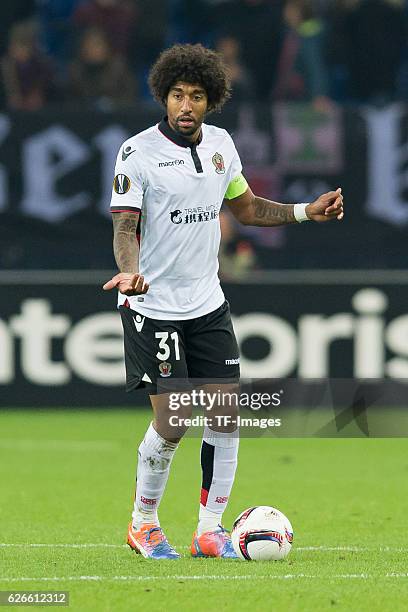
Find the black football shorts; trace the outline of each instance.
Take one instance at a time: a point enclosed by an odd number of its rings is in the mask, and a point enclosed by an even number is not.
[[[125,306],[119,306],[124,332],[125,363],[126,369],[126,390],[130,391],[140,387],[147,387],[149,394],[156,394],[158,385],[160,379],[219,379],[238,380],[240,375],[239,362],[239,351],[231,320],[229,305],[226,300],[223,305],[211,313],[192,319],[179,321],[151,319]]]

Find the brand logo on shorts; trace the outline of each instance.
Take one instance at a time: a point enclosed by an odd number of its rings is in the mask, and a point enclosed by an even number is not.
[[[119,174],[115,176],[113,183],[113,187],[115,192],[120,195],[125,194],[129,191],[131,185],[131,181],[130,180],[126,175],[122,174]]]
[[[214,163],[216,173],[219,174],[225,174],[225,167],[224,163],[223,156],[217,152],[213,155],[212,160],[213,165]]]
[[[145,318],[139,314],[137,314],[137,315],[133,317],[134,322],[137,332],[141,332],[142,330]]]
[[[159,364],[159,368],[160,374],[162,377],[169,377],[171,374],[171,369],[172,367],[170,363],[166,362],[162,362]]]
[[[240,362],[240,358],[235,358],[237,359],[226,359],[225,362],[226,365],[238,365]]]

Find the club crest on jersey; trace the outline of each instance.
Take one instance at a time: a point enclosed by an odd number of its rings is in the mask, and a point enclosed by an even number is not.
[[[113,187],[115,192],[120,195],[125,194],[129,191],[131,185],[131,181],[130,180],[126,175],[122,174],[119,174],[115,176],[113,183]]]
[[[172,367],[170,363],[166,362],[162,362],[159,364],[159,368],[160,374],[162,377],[169,377],[171,374],[171,369]]]
[[[225,172],[225,168],[223,156],[217,152],[213,155],[212,160],[213,165],[214,163],[216,173],[219,174],[224,174]]]

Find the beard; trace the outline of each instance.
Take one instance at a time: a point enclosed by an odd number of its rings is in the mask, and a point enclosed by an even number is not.
[[[175,127],[176,131],[183,135],[185,135],[189,136],[195,133],[197,129],[197,123],[193,120],[192,124],[189,126],[184,126],[179,123],[179,121],[175,121]]]

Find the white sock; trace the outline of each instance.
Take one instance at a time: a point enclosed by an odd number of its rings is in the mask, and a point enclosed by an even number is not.
[[[198,535],[216,529],[218,525],[222,523],[222,516],[227,504],[234,480],[237,463],[239,440],[237,432],[229,433],[224,433],[213,431],[206,427],[204,431],[201,449],[202,483],[198,528]]]
[[[216,513],[209,510],[204,506],[200,502],[199,516],[199,520],[197,530],[198,535],[201,535],[206,532],[215,530],[221,522],[222,518],[222,514]]]
[[[167,481],[171,462],[179,443],[173,443],[164,439],[156,432],[151,423],[139,447],[138,454],[136,489],[134,504],[134,509],[132,515],[132,522],[134,529],[139,529],[143,524],[150,523],[159,525],[157,512]]]

